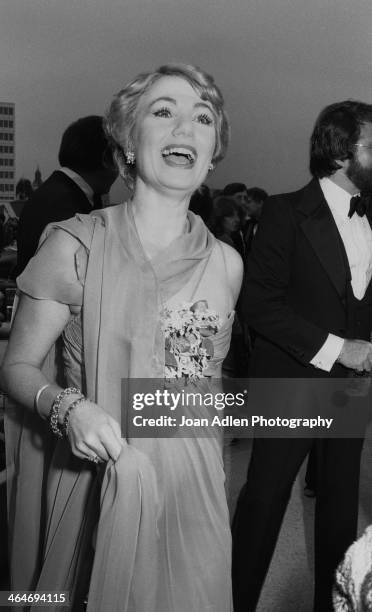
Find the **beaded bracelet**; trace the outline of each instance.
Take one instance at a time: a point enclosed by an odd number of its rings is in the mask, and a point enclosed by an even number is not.
[[[81,396],[74,400],[68,407],[66,411],[63,419],[63,423],[61,428],[62,432],[65,437],[68,437],[69,425],[69,420],[71,411],[75,409],[79,404],[85,401],[86,401],[86,397],[82,394]]]
[[[61,438],[63,437],[63,433],[60,427],[59,422],[59,411],[63,398],[68,395],[73,394],[81,394],[80,389],[69,387],[64,389],[59,393],[54,400],[49,414],[49,421],[52,432],[57,436]]]

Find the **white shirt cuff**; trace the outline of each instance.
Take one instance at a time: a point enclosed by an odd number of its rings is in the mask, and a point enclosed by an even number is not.
[[[310,362],[310,364],[319,369],[329,372],[332,368],[335,362],[339,356],[343,347],[344,339],[332,334],[329,334],[325,342],[321,348],[318,352],[313,358]]]

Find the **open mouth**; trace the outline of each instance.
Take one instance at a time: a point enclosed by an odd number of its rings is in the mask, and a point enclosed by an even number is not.
[[[168,146],[163,149],[161,153],[164,160],[168,165],[176,166],[191,167],[193,166],[196,160],[197,156],[196,150],[192,147],[184,146]]]

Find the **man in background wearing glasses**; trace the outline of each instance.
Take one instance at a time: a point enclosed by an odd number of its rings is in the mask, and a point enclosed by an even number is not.
[[[369,208],[368,194],[372,192],[372,105],[354,101],[345,101],[327,106],[318,117],[311,139],[310,168],[313,178],[309,184],[297,192],[270,197],[265,203],[247,267],[247,277],[242,297],[242,313],[257,335],[251,361],[251,377],[257,378],[284,379],[292,379],[284,401],[300,416],[301,404],[311,403],[309,397],[294,397],[293,389],[297,379],[341,378],[372,369],[372,345],[369,340],[372,326],[372,212]],[[276,543],[293,484],[301,464],[312,447],[316,456],[315,563],[315,585],[314,612],[332,611],[332,586],[336,567],[357,533],[359,472],[363,439],[351,434],[349,438],[309,438],[300,437],[255,439],[247,479],[239,497],[233,525],[234,612],[251,612],[255,610]]]

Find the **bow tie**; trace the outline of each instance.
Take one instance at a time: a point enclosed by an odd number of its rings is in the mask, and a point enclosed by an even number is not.
[[[361,217],[365,215],[367,211],[371,206],[371,200],[372,202],[371,194],[361,194],[352,197],[350,201],[350,207],[348,217],[351,218],[355,212]]]

